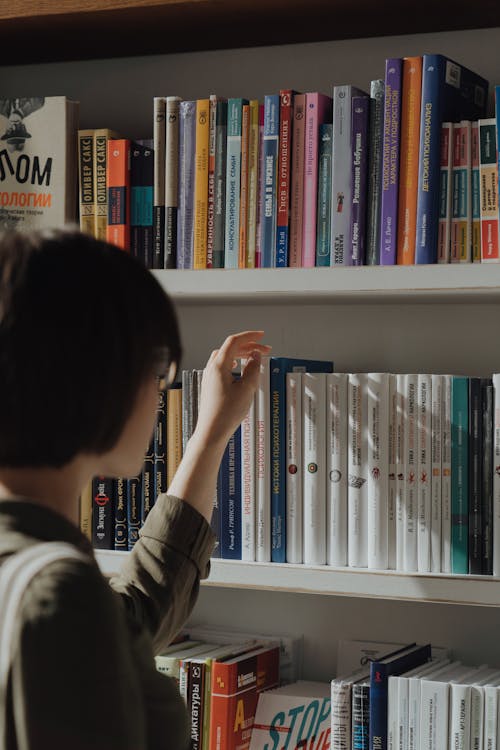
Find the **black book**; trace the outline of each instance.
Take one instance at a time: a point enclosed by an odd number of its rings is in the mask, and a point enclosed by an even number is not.
[[[115,512],[114,521],[115,534],[114,545],[114,550],[126,551],[128,547],[127,512],[127,480],[124,478],[116,478],[114,482]]]
[[[159,391],[159,396],[157,412],[157,419],[155,427],[154,440],[154,472],[155,500],[161,492],[162,493],[166,492],[167,488],[167,464],[166,460],[167,456],[167,390]]]
[[[370,702],[370,686],[369,682],[353,683],[352,690],[352,706],[351,710],[352,722],[352,746],[353,750],[369,750]]]
[[[139,537],[139,533],[141,525],[142,484],[142,472],[137,476],[127,480],[127,505],[128,539],[128,551],[132,550]]]
[[[483,555],[482,544],[482,504],[481,500],[482,492],[482,446],[483,442],[482,437],[483,428],[481,394],[481,379],[473,376],[469,380],[469,546],[469,574],[482,574],[482,559]]]
[[[482,539],[482,574],[493,575],[493,453],[494,391],[491,379],[482,379],[481,384],[482,438],[482,489],[481,493],[482,521],[481,535]]]
[[[92,481],[92,543],[95,549],[113,550],[115,537],[114,518],[114,483],[112,479],[101,476],[97,476]]]

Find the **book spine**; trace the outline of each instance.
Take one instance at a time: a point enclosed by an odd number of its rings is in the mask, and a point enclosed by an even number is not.
[[[442,450],[443,432],[442,428],[443,406],[443,376],[432,374],[431,379],[431,505],[431,572],[436,573],[441,572],[441,540],[442,518]]]
[[[347,566],[347,497],[348,493],[347,478],[347,416],[348,394],[348,375],[343,373],[327,374],[326,387],[327,421],[326,425],[327,471],[326,497],[327,509],[327,564],[334,566]]]
[[[249,162],[249,140],[250,118],[250,112],[249,103],[242,106],[242,127],[241,150],[241,164],[239,222],[239,243],[238,268],[246,268],[247,252],[248,192]]]
[[[287,417],[286,448],[287,452],[286,461],[286,511],[287,515],[286,526],[286,561],[290,563],[303,563],[302,529],[303,525],[302,480],[302,462],[301,457],[302,435],[302,373],[286,373],[286,403]]]
[[[470,749],[470,741],[471,695],[471,686],[466,684],[457,684],[452,682],[450,685],[450,690],[449,747],[454,748],[463,748],[466,750]]]
[[[264,105],[259,103],[259,159],[258,178],[257,201],[256,245],[255,258],[255,267],[258,268],[262,267],[261,237],[262,215],[261,208],[263,200],[263,184],[262,175],[264,171]]]
[[[368,186],[367,221],[366,252],[366,265],[378,265],[380,250],[380,209],[381,187],[382,156],[383,122],[385,91],[384,93],[385,84],[383,80],[378,79],[371,82],[370,93],[370,110]]]
[[[271,507],[270,493],[271,489],[270,476],[270,359],[265,357],[261,362],[259,380],[256,395],[256,413],[255,417],[256,427],[256,511],[257,515],[256,524],[256,561],[261,562],[271,562],[271,536],[270,529]]]
[[[438,239],[437,263],[450,263],[451,234],[452,194],[452,172],[453,150],[453,123],[449,122],[444,122],[441,127],[440,150],[440,171],[439,204]]]
[[[396,676],[390,676],[388,679],[388,705],[387,728],[387,747],[392,749],[396,748],[399,750],[399,729],[398,725],[399,713],[399,685],[400,679]]]
[[[209,139],[208,162],[208,194],[207,217],[207,259],[206,268],[213,268],[214,236],[215,198],[215,168],[216,146],[216,127],[217,99],[216,95],[212,94],[209,100]]]
[[[262,267],[276,267],[276,224],[277,202],[277,177],[279,134],[279,95],[266,95],[264,101],[264,126],[263,143],[264,147],[263,164],[263,170],[261,176],[261,236],[260,240],[261,260]]]
[[[304,480],[303,493],[304,533],[303,552],[304,564],[315,565],[326,565],[326,530],[325,473],[325,407],[326,375],[321,373],[303,373],[302,381],[303,389],[303,472]]]
[[[137,258],[148,268],[147,259],[143,253],[141,230],[143,197],[142,195],[143,173],[143,169],[142,150],[139,144],[132,143],[130,157],[131,162],[130,193],[130,231],[131,235],[130,244],[130,249],[133,256]]]
[[[113,488],[115,501],[114,510],[114,549],[117,551],[126,551],[128,547],[127,509],[127,480],[123,478],[115,478]]]
[[[498,170],[496,144],[496,119],[479,120],[480,168],[480,205],[481,227],[481,258],[483,262],[500,262],[499,239],[498,196]]]
[[[142,151],[141,160],[143,180],[143,185],[141,191],[142,201],[141,214],[142,218],[140,230],[140,253],[146,260],[146,266],[150,269],[152,265],[153,249],[153,211],[154,153],[151,140],[142,143],[141,153]]]
[[[170,269],[176,268],[177,262],[177,225],[178,203],[179,163],[179,119],[180,97],[170,96],[166,98],[165,166],[165,235],[164,240],[165,268]]]
[[[155,502],[154,473],[154,437],[153,435],[144,458],[144,463],[141,488],[142,492],[141,497],[141,510],[140,514],[141,522],[141,526],[144,525],[146,519]]]
[[[196,101],[181,101],[179,112],[180,119],[179,140],[179,169],[178,202],[177,251],[177,267],[183,269],[191,269],[193,265],[193,225],[195,161],[196,113]]]
[[[166,125],[166,97],[154,97],[153,113],[154,117],[153,131],[154,151],[154,181],[153,214],[154,221],[153,242],[153,268],[160,269],[165,267],[165,249],[164,245],[165,233],[165,147]]]
[[[193,228],[193,269],[205,269],[207,265],[207,228],[208,206],[208,161],[209,139],[209,99],[201,99],[196,101],[195,150],[195,162]]]
[[[370,687],[368,684],[360,683],[352,685],[352,746],[353,750],[369,750],[370,720]]]
[[[286,391],[286,367],[280,359],[272,357],[270,368],[270,393],[271,415],[270,445],[271,465],[271,562],[286,562],[286,501],[284,472],[286,455],[285,448],[286,422],[286,409],[285,405]]]
[[[93,503],[92,488],[92,483],[90,480],[83,489],[80,498],[80,503],[79,524],[81,532],[91,541],[92,539],[92,507]]]
[[[405,450],[406,501],[404,511],[404,571],[416,571],[418,567],[417,540],[417,519],[418,487],[417,483],[418,469],[418,409],[417,405],[418,393],[418,375],[410,374],[405,376],[406,392],[406,417],[404,442]]]
[[[92,483],[93,511],[92,526],[92,543],[94,548],[110,550],[114,549],[114,505],[113,480],[102,476],[93,478]]]
[[[130,251],[130,142],[127,138],[118,140],[109,140],[107,158],[108,165],[107,178],[108,200],[108,220],[106,237],[108,242],[116,245],[126,251]]]
[[[451,515],[452,511],[451,500],[451,470],[452,454],[451,450],[452,442],[451,419],[451,375],[443,375],[443,401],[442,424],[442,484],[441,488],[442,500],[442,528],[441,569],[443,573],[451,573]]]
[[[349,265],[349,260],[348,244],[350,235],[351,179],[351,108],[352,86],[335,86],[333,90],[333,147],[332,170],[332,230],[331,265]]]
[[[225,252],[224,267],[229,268],[238,268],[239,231],[239,217],[241,174],[241,153],[242,119],[243,100],[234,98],[228,100],[227,133],[226,195]]]
[[[302,258],[302,267],[314,267],[315,263],[316,247],[317,190],[318,186],[318,147],[319,125],[327,118],[328,105],[327,98],[317,93],[307,93],[306,98],[305,150],[304,173]]]
[[[429,572],[431,568],[431,453],[432,386],[431,376],[426,374],[418,374],[417,431],[418,437],[417,502],[418,523],[417,530],[417,563],[419,572]]]
[[[303,211],[304,171],[305,149],[305,106],[306,98],[305,94],[297,94],[294,99],[293,119],[291,188],[289,258],[289,266],[294,267],[300,267],[302,262]]]
[[[348,564],[352,567],[367,567],[367,469],[367,442],[366,438],[367,424],[367,408],[366,375],[362,374],[349,374],[348,391]]]
[[[421,699],[420,746],[430,750],[438,750],[449,747],[449,683],[423,679],[421,685]]]
[[[453,183],[451,231],[451,247],[450,258],[451,262],[471,262],[471,225],[472,215],[470,182],[471,178],[471,123],[467,121],[453,124],[453,164],[452,171]]]
[[[193,377],[193,372],[189,370],[183,370],[182,373],[182,452],[183,456],[192,433],[193,427],[192,395]]]
[[[399,195],[397,245],[397,263],[403,265],[413,264],[415,260],[415,244],[418,174],[418,168],[422,71],[422,57],[407,57],[403,59],[402,72],[401,131]]]
[[[79,179],[79,203],[80,207],[79,218],[80,231],[94,236],[95,210],[94,179],[94,130],[78,130]]]
[[[483,747],[487,750],[497,750],[499,737],[498,732],[498,706],[500,690],[496,687],[486,685],[484,689],[484,724]]]
[[[451,463],[452,473],[451,510],[452,514],[451,535],[451,573],[468,574],[468,431],[468,379],[464,377],[452,376],[452,383],[451,426],[452,436],[452,459]]]
[[[321,124],[319,130],[318,178],[317,216],[316,239],[316,266],[330,266],[331,239],[331,192],[332,170],[332,144],[333,128],[332,124]]]
[[[481,384],[482,443],[482,494],[481,498],[482,506],[482,574],[493,575],[493,438],[494,400],[492,380],[483,380]]]
[[[397,489],[396,466],[396,438],[398,398],[397,389],[397,379],[395,374],[389,374],[389,404],[388,441],[388,569],[397,569],[397,532],[396,528],[397,518]]]
[[[188,708],[190,717],[191,737],[191,750],[203,750],[203,711],[205,684],[205,664],[197,662],[189,662],[188,691]]]
[[[171,483],[179,465],[182,457],[182,389],[178,386],[172,387],[167,391],[167,489]]]
[[[493,374],[494,406],[493,437],[493,528],[493,576],[500,576],[500,545],[497,540],[500,540],[500,374]]]
[[[167,469],[166,465],[167,453],[167,391],[159,391],[158,398],[157,416],[153,440],[154,458],[154,495],[156,499],[160,493],[165,493],[167,489]]]
[[[221,557],[225,559],[242,560],[241,536],[241,428],[239,427],[231,437],[228,443],[221,465],[221,491],[220,496],[221,534]]]
[[[213,256],[212,268],[220,268],[224,266],[224,257],[225,251],[224,247],[225,237],[226,203],[227,139],[227,110],[228,106],[226,101],[218,101],[216,108],[216,136],[215,150],[214,223]]]
[[[258,100],[250,100],[249,150],[248,189],[247,243],[246,267],[250,268],[254,268],[256,263],[256,242],[257,220],[258,192],[259,168],[259,104]]]
[[[478,575],[482,573],[483,552],[482,547],[482,505],[481,501],[482,491],[482,450],[483,446],[482,433],[482,421],[481,382],[480,378],[471,377],[469,381],[469,396],[468,403],[469,407],[468,422],[469,488],[469,573]]]
[[[368,373],[367,378],[367,436],[368,440],[367,453],[368,472],[367,491],[367,528],[368,538],[367,563],[369,568],[380,569],[388,569],[388,438],[389,416],[389,375],[385,373]]]
[[[402,76],[402,60],[398,58],[388,58],[386,62],[384,119],[382,169],[381,214],[380,265],[392,265],[396,263],[397,251],[398,193],[399,182],[400,124]]]
[[[108,196],[107,183],[108,161],[108,141],[115,135],[109,131],[100,129],[95,131],[94,140],[94,177],[95,181],[94,186],[95,205],[94,222],[94,236],[100,240],[106,241],[107,235],[108,213]]]
[[[350,234],[350,244],[349,249],[351,265],[364,265],[365,261],[366,206],[367,162],[368,136],[369,96],[353,96],[351,110],[351,132],[352,136],[351,147],[352,162],[351,169],[352,198],[351,207]]]
[[[289,234],[290,204],[290,170],[292,138],[294,92],[292,90],[280,90],[280,122],[277,197],[277,210],[276,267],[288,267]]]
[[[249,561],[255,561],[255,434],[255,404],[253,399],[250,408],[242,423],[241,430],[241,455],[242,504],[242,560]]]
[[[481,223],[480,200],[480,171],[479,148],[479,126],[478,122],[471,122],[471,163],[472,169],[471,182],[472,220],[472,261],[476,263],[481,263]]]
[[[396,416],[395,439],[395,462],[396,484],[396,570],[404,571],[405,527],[406,489],[406,446],[405,442],[407,417],[406,400],[406,386],[405,375],[399,373],[396,377]]]
[[[142,486],[142,472],[136,476],[127,480],[127,498],[128,502],[127,509],[128,539],[128,551],[132,550],[139,537],[139,533],[141,525],[141,508]]]
[[[352,734],[352,690],[351,685],[340,680],[333,680],[331,684],[331,734],[332,748],[337,748],[340,750],[351,750],[352,744],[351,740]]]

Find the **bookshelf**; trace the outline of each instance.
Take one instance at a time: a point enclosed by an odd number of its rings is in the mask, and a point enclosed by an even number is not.
[[[76,2],[0,2],[0,21],[13,51],[1,51],[3,96],[64,93],[81,101],[81,127],[109,126],[137,139],[152,133],[152,97],[156,94],[177,94],[194,100],[213,91],[223,96],[259,97],[287,86],[301,90],[330,92],[333,84],[349,82],[362,88],[383,71],[384,57],[438,51],[466,64],[494,83],[499,83],[500,7],[490,1],[421,4],[414,16],[391,3],[376,6],[366,0],[351,2],[291,1],[285,4],[293,22],[270,23],[285,2],[246,0],[231,3],[232,14],[227,12],[229,0]],[[183,367],[202,366],[210,352],[228,333],[253,327],[263,328],[276,354],[334,359],[337,371],[443,372],[476,375],[500,371],[500,267],[442,267],[256,271],[158,272],[158,278],[176,300],[185,352]],[[399,641],[426,641],[451,647],[464,662],[492,662],[499,668],[497,638],[500,598],[500,580],[450,576],[433,576],[214,561],[210,579],[202,585],[192,621],[278,633],[304,634],[304,678],[328,680],[336,671],[336,641],[347,638]],[[105,573],[116,572],[120,558],[116,553],[99,553],[98,558]],[[175,14],[190,15],[190,35]],[[232,28],[218,28],[218,9]],[[171,13],[168,35],[159,15]],[[246,13],[255,12],[253,22],[237,23]],[[101,41],[114,22],[114,33],[103,46]],[[94,34],[91,44],[84,38],[90,28]],[[194,29],[205,24],[203,36]]]

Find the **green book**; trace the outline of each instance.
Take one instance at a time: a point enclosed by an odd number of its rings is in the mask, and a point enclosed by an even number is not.
[[[451,434],[452,438],[451,455],[451,572],[455,574],[468,574],[469,570],[468,555],[468,447],[468,378],[452,376],[451,421]]]

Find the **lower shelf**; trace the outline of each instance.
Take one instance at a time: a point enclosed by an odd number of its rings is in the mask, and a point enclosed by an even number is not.
[[[205,586],[253,589],[296,593],[399,600],[496,607],[500,606],[500,578],[487,576],[463,576],[439,574],[405,573],[360,569],[269,563],[251,563],[213,559],[209,578],[201,583]],[[116,574],[126,557],[128,552],[96,551],[96,558],[103,573],[109,575]]]

